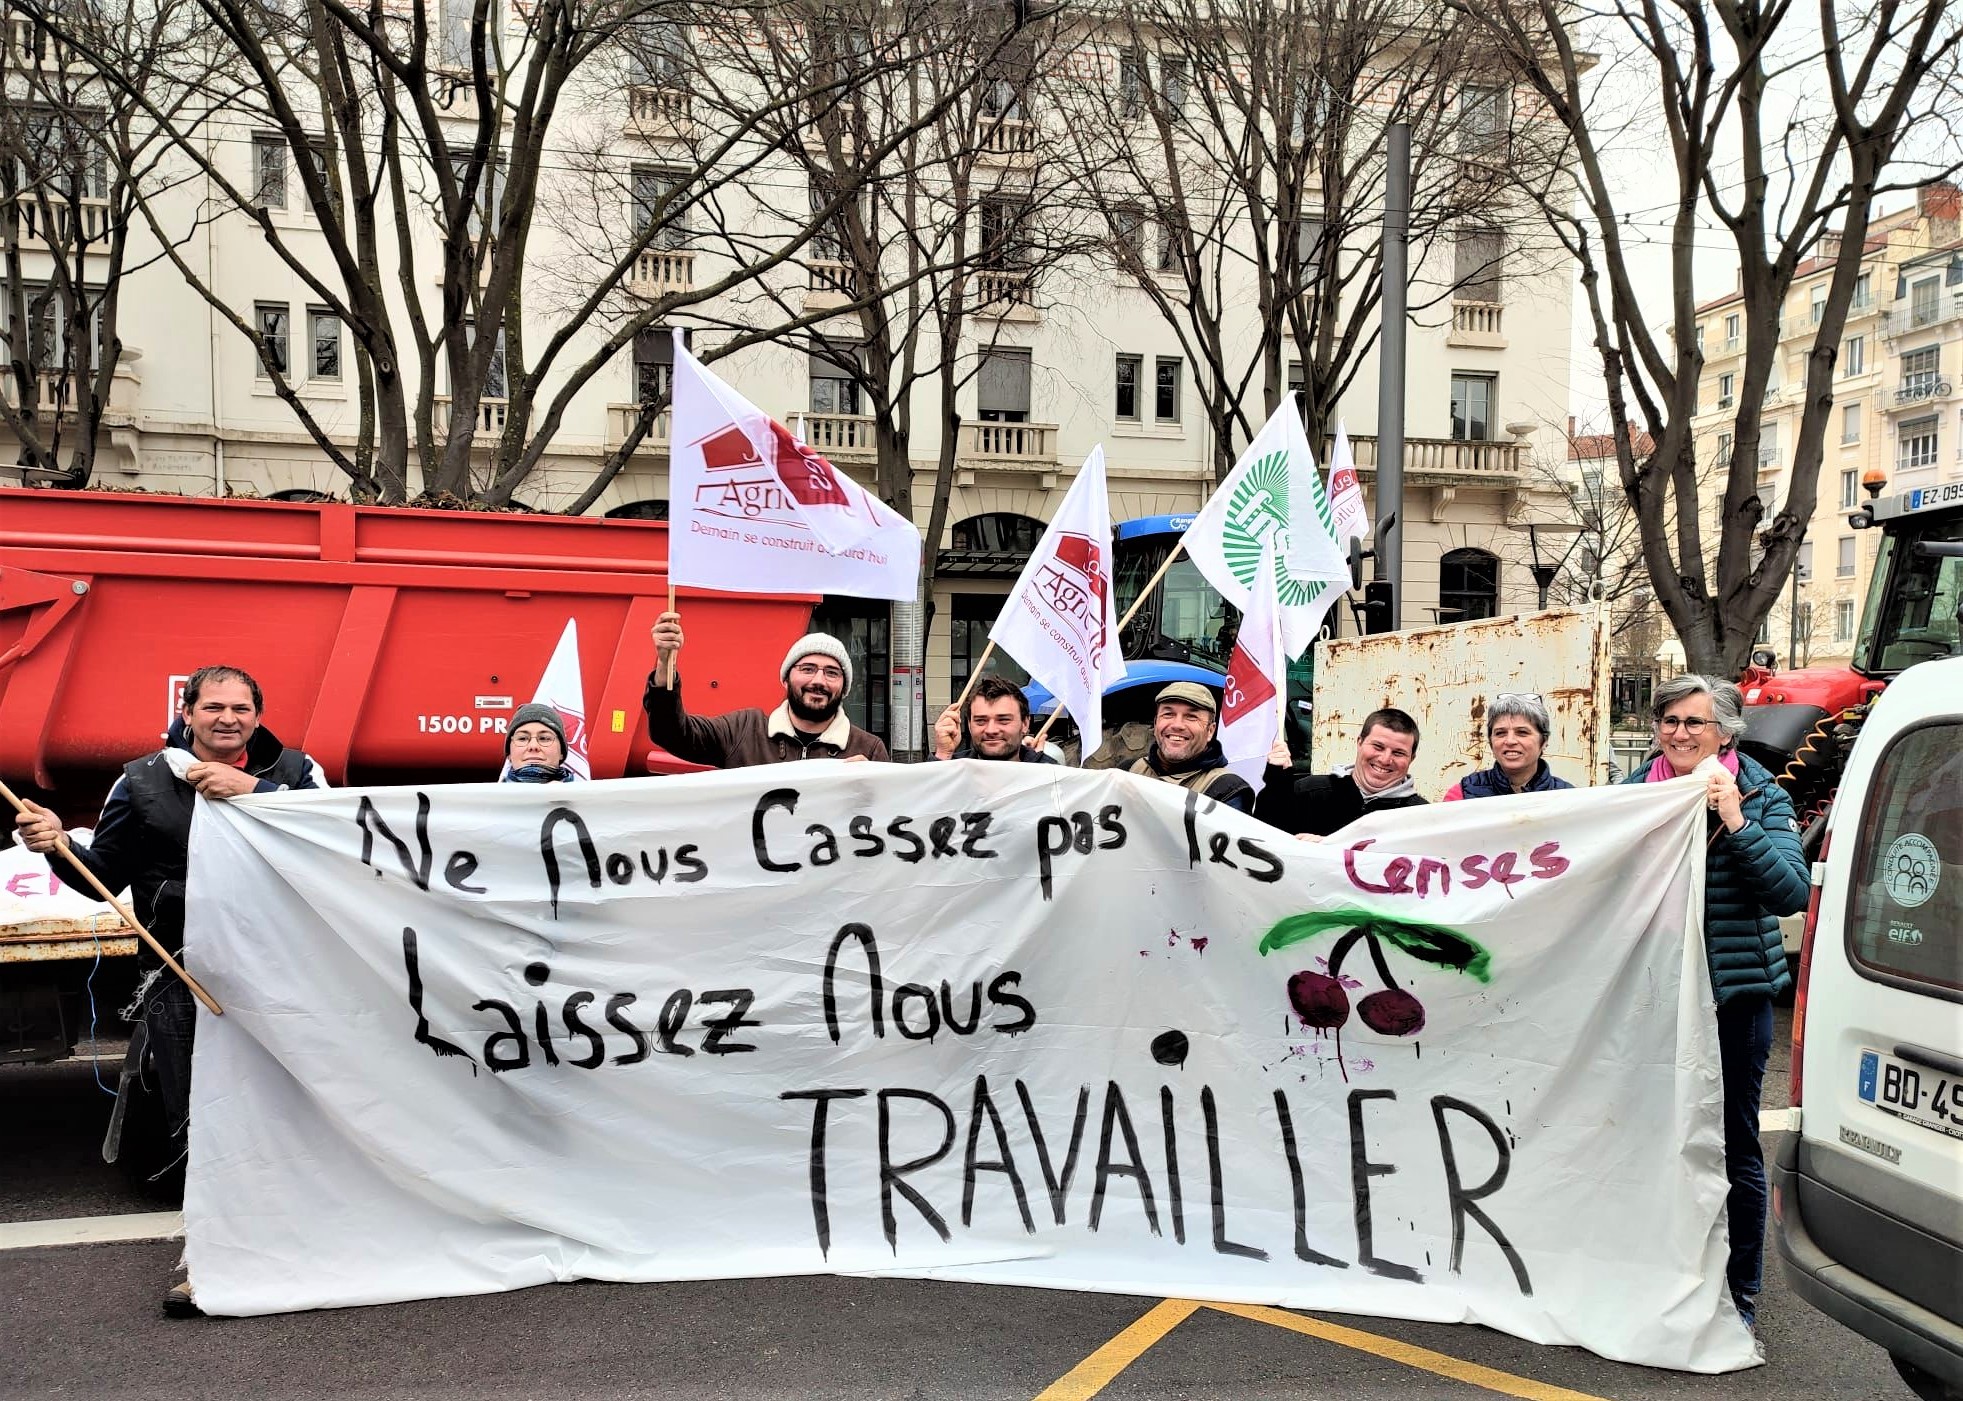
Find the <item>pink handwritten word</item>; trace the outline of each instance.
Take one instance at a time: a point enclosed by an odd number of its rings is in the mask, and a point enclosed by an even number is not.
[[[1442,895],[1450,890],[1454,873],[1449,863],[1433,857],[1393,857],[1374,878],[1359,870],[1356,854],[1373,845],[1375,838],[1352,844],[1343,851],[1345,873],[1356,888],[1375,894],[1414,894],[1422,900],[1435,892]],[[1535,847],[1525,858],[1531,869],[1523,871],[1519,852],[1506,852],[1495,855],[1474,854],[1460,859],[1458,868],[1463,888],[1476,889],[1495,882],[1506,889],[1531,879],[1554,879],[1569,869],[1570,861],[1559,854],[1559,841],[1551,841]]]

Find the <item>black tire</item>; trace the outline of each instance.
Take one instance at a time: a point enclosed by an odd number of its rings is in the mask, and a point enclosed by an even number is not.
[[[1899,1356],[1891,1354],[1891,1360],[1901,1378],[1921,1401],[1963,1401],[1963,1388],[1956,1387]]]

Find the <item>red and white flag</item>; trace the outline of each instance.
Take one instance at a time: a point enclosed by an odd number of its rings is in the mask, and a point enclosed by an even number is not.
[[[1287,691],[1287,659],[1281,636],[1281,613],[1271,537],[1263,546],[1260,565],[1230,658],[1222,696],[1219,737],[1228,766],[1258,787],[1271,748],[1281,733],[1281,699]]]
[[[558,713],[566,738],[565,766],[581,780],[592,778],[588,750],[588,734],[578,651],[577,621],[569,618],[532,698],[533,703],[549,705]],[[510,766],[507,758],[503,773],[509,774]]]
[[[804,592],[903,600],[916,598],[922,547],[920,531],[701,365],[676,336],[670,462],[669,573],[674,584],[736,592]]]
[[[1335,537],[1339,546],[1346,551],[1352,539],[1368,539],[1372,532],[1356,471],[1352,448],[1343,423],[1339,421],[1329,467],[1328,493],[1335,526]]]
[[[1103,744],[1102,697],[1105,689],[1126,676],[1118,634],[1112,575],[1112,534],[1102,446],[1089,455],[990,631],[990,639],[1047,688],[1076,723],[1083,738],[1081,756],[1086,760]]]

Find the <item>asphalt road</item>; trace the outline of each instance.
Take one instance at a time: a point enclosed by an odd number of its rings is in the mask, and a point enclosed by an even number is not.
[[[0,1249],[0,1397],[416,1397],[907,1398],[1071,1399],[1396,1397],[1403,1398],[1890,1398],[1910,1397],[1879,1350],[1791,1298],[1773,1265],[1759,1315],[1768,1366],[1724,1377],[1690,1376],[1610,1363],[1578,1350],[1537,1346],[1483,1329],[1256,1309],[1237,1313],[1141,1298],[910,1281],[820,1277],[642,1286],[583,1283],[488,1296],[241,1320],[164,1320],[157,1305],[178,1245],[149,1241]],[[87,1060],[0,1070],[0,1224],[157,1211],[98,1159],[107,1102]],[[1768,1109],[1785,1104],[1784,1017],[1765,1096]],[[1087,1361],[1117,1338],[1123,1368]]]

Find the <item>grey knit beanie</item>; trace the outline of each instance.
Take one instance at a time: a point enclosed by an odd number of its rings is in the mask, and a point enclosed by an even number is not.
[[[820,632],[813,632],[797,640],[786,653],[780,669],[780,681],[787,683],[790,669],[807,656],[820,655],[836,662],[844,672],[845,692],[849,693],[853,683],[853,666],[844,644],[834,636]]]
[[[545,703],[531,702],[519,707],[514,714],[507,730],[506,751],[509,756],[512,739],[518,729],[527,724],[535,723],[544,725],[556,735],[560,743],[562,752],[562,763],[568,750],[567,739],[562,719],[557,709]]]

